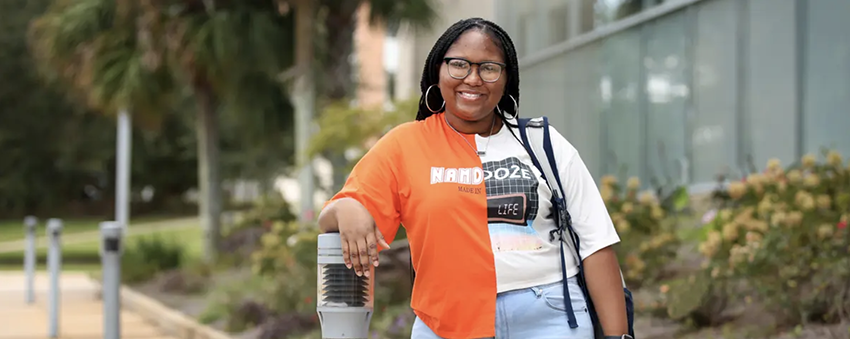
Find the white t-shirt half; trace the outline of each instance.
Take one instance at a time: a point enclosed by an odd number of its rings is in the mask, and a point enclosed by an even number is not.
[[[519,130],[513,129],[513,134],[504,123],[499,131],[488,138],[475,135],[476,146],[481,151],[487,151],[481,156],[488,203],[488,221],[491,243],[494,253],[498,293],[556,282],[562,279],[559,241],[557,237],[550,241],[550,231],[556,228],[552,213],[551,192],[538,169],[534,165],[530,157],[519,141]],[[550,126],[550,136],[568,209],[572,219],[572,225],[579,236],[581,257],[585,258],[599,250],[620,241],[595,182],[576,150],[554,127]],[[571,246],[564,248],[568,278],[578,273],[576,261],[570,251]]]

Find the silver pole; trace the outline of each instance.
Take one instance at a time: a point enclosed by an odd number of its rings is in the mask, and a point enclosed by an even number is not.
[[[115,215],[116,221],[123,227],[129,226],[129,202],[130,180],[131,147],[132,132],[130,115],[127,109],[123,109],[118,113],[117,128],[116,165],[116,182]]]
[[[117,222],[108,221],[100,223],[100,228],[102,239],[100,250],[102,262],[102,298],[104,319],[103,322],[103,339],[119,339],[121,334],[120,327],[120,287],[122,246],[121,242],[123,234],[123,228],[121,224]]]
[[[31,304],[35,302],[34,283],[34,279],[36,263],[36,236],[37,218],[34,216],[28,216],[24,218],[25,232],[25,252],[24,263],[26,278],[26,303]]]
[[[61,232],[63,227],[61,219],[49,219],[47,222],[47,230],[50,243],[48,255],[48,267],[50,274],[49,312],[49,338],[58,338],[59,327],[60,289],[59,278],[61,267]]]
[[[312,1],[308,1],[296,7],[295,19],[296,51],[295,61],[298,68],[302,71],[296,77],[291,95],[295,112],[295,130],[296,162],[299,167],[298,180],[300,191],[300,207],[298,219],[303,225],[308,225],[315,220],[314,203],[313,197],[315,188],[313,169],[308,151],[310,140],[313,133],[313,121],[315,106],[315,84],[313,71],[314,51],[313,47],[315,6]]]

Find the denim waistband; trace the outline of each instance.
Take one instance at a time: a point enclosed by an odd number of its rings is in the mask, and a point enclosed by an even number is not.
[[[531,291],[550,288],[556,286],[561,286],[563,283],[563,279],[555,282],[523,288],[512,290],[502,292],[497,294],[500,296],[513,294],[520,293],[525,293]],[[568,282],[574,282],[575,277],[568,278]]]

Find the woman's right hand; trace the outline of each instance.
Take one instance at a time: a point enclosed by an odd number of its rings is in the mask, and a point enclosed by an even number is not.
[[[333,227],[326,224],[334,223],[340,234],[344,262],[349,269],[353,267],[358,276],[366,275],[368,277],[370,271],[368,267],[370,263],[376,267],[379,265],[377,245],[386,249],[390,248],[367,209],[354,199],[343,198],[329,206],[330,211],[322,211],[332,215],[334,220],[325,220],[320,216],[320,225],[325,223],[324,231],[331,231]]]

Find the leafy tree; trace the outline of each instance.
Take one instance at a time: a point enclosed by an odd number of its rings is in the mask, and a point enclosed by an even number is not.
[[[341,173],[344,179],[356,163],[378,138],[395,126],[413,120],[418,106],[418,98],[395,103],[393,109],[384,112],[377,110],[354,107],[343,102],[339,102],[329,105],[318,120],[318,124],[322,127],[312,138],[308,151],[311,156],[321,155],[345,159],[345,163],[333,171]],[[342,180],[334,182],[335,187],[330,188],[335,191],[341,186]]]
[[[33,70],[33,65],[28,54],[25,36],[29,20],[40,13],[47,5],[47,0],[7,0],[0,3],[0,78],[7,80],[0,85],[0,156],[0,214],[4,217],[18,217],[24,214],[67,212],[62,210],[68,200],[75,202],[86,198],[84,188],[88,185],[97,185],[100,181],[98,174],[101,162],[112,155],[97,151],[96,146],[110,136],[91,132],[104,127],[103,121],[85,116],[85,112],[67,104],[55,89],[43,85]]]
[[[151,0],[142,2],[102,0],[55,0],[48,12],[34,22],[31,31],[34,53],[48,77],[66,85],[73,97],[84,100],[92,108],[111,114],[123,108],[132,109],[135,120],[160,121],[162,114],[178,100],[188,95],[194,100],[198,153],[198,175],[201,194],[200,215],[206,232],[205,253],[208,260],[214,260],[220,236],[221,191],[220,152],[220,109],[234,108],[240,112],[281,112],[284,100],[263,95],[276,86],[273,78],[292,61],[287,50],[291,43],[292,22],[287,16],[280,16],[277,4],[269,1],[248,0],[236,1]]]

